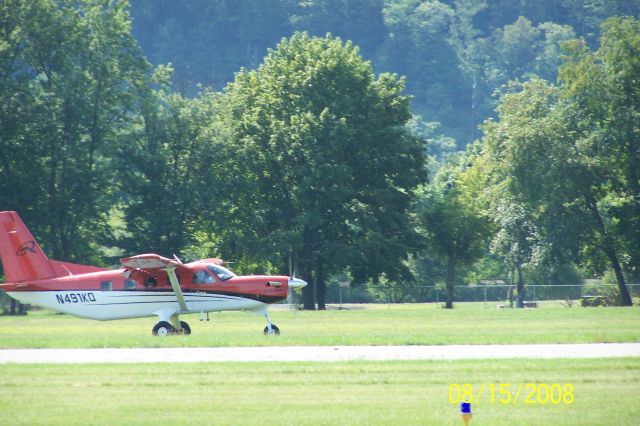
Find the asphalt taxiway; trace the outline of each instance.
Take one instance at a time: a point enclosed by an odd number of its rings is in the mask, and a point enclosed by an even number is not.
[[[138,348],[54,349],[0,349],[0,363],[33,364],[101,363],[164,363],[205,362],[274,362],[309,361],[320,362],[362,360],[440,360],[529,358],[536,359],[585,358],[640,357],[640,343],[604,343],[602,344],[548,344],[516,345],[457,345],[435,346],[295,346],[200,348]]]

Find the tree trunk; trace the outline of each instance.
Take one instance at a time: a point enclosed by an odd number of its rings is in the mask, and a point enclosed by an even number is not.
[[[309,284],[302,289],[303,296],[303,309],[308,310],[315,310],[314,287],[312,269],[313,268],[312,261],[312,248],[311,237],[309,229],[305,226],[303,233],[303,252],[302,261],[303,271],[302,278]]]
[[[513,308],[514,303],[513,302],[513,286],[515,279],[515,273],[512,267],[510,271],[509,282],[509,286],[507,292],[507,298],[509,302],[509,308]]]
[[[446,288],[447,292],[445,308],[449,309],[453,308],[454,291],[455,269],[455,258],[452,256],[448,256],[447,268],[446,283]]]
[[[518,276],[517,287],[517,291],[516,308],[523,308],[524,306],[525,293],[525,289],[522,271],[521,266],[517,264],[516,269]]]
[[[584,197],[587,205],[591,212],[596,223],[597,230],[602,235],[602,248],[608,258],[615,273],[620,293],[620,304],[623,306],[632,306],[632,300],[626,286],[625,280],[615,247],[613,240],[606,230],[604,222],[598,208],[595,200],[591,194],[586,194]]]
[[[311,270],[305,270],[301,278],[309,284],[303,288],[302,291],[303,309],[308,310],[315,310],[315,305],[314,300],[312,280],[313,280]]]
[[[318,310],[326,310],[325,299],[326,285],[325,285],[323,269],[321,264],[318,259],[316,269],[317,267],[316,274],[316,290],[317,296]]]

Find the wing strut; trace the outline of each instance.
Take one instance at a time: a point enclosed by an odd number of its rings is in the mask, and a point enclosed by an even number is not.
[[[169,280],[173,289],[179,304],[181,311],[186,312],[188,310],[181,288],[176,275],[174,266],[170,266],[164,269],[168,273]]]

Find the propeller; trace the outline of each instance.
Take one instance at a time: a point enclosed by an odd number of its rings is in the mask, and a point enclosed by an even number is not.
[[[303,280],[296,277],[297,270],[297,264],[294,265],[292,261],[292,251],[290,247],[289,254],[289,270],[288,291],[288,297],[287,297],[290,308],[290,310],[294,310],[294,290],[305,287],[308,283]]]
[[[294,290],[305,287],[308,283],[303,280],[296,277],[297,271],[297,264],[294,264],[292,257],[292,251],[290,247],[289,252],[289,270],[288,291],[288,295],[287,297],[290,308],[290,310],[294,310]]]

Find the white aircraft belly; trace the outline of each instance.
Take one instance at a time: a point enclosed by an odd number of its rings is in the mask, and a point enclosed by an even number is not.
[[[265,305],[261,302],[236,296],[201,293],[183,293],[188,311],[181,311],[174,292],[111,291],[92,291],[76,290],[78,291],[16,292],[8,292],[10,296],[26,304],[31,304],[81,317],[100,320],[107,320],[131,318],[154,316],[157,311],[171,309],[180,314],[202,312],[210,312],[226,310],[254,310]]]

